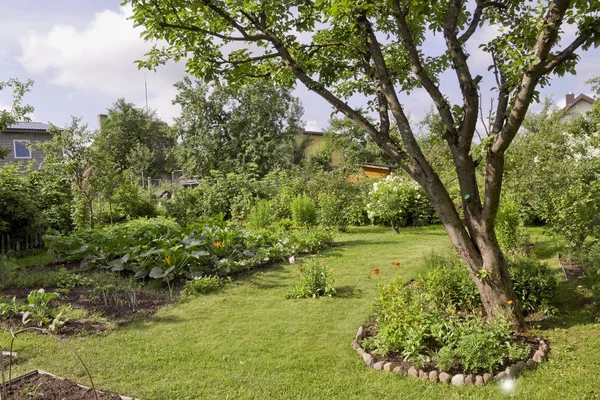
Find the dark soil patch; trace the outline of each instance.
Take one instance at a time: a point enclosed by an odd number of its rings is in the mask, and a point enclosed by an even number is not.
[[[582,267],[577,263],[571,260],[568,260],[566,257],[559,255],[558,260],[559,258],[559,264],[563,271],[567,280],[579,279],[583,279],[585,277],[585,273]]]
[[[60,298],[50,305],[55,308],[61,305],[69,305],[74,309],[84,310],[90,316],[96,316],[92,318],[84,318],[77,320],[69,320],[57,331],[61,335],[70,335],[82,333],[101,333],[115,325],[123,325],[134,319],[150,316],[167,303],[168,299],[167,295],[156,294],[137,289],[117,289],[105,292],[86,286],[77,286],[67,294],[62,294]],[[24,302],[33,288],[7,288],[0,291],[0,298],[11,299],[15,296],[19,302]],[[12,324],[8,320],[5,324],[16,329],[20,326],[20,317],[15,317]],[[46,292],[56,292],[59,288],[46,288]]]
[[[37,373],[17,380],[10,385],[8,392],[8,397],[12,400],[28,400],[36,398],[48,399],[81,400],[122,400],[121,396],[116,394],[96,391],[97,397],[92,389],[83,387],[64,379],[41,373]]]

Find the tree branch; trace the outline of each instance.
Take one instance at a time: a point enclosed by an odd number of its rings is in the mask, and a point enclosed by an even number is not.
[[[543,27],[536,40],[533,50],[533,57],[540,61],[524,72],[518,87],[514,96],[513,105],[505,123],[488,152],[486,166],[484,207],[482,219],[489,229],[493,229],[495,218],[499,207],[504,166],[504,153],[514,138],[524,119],[527,112],[537,84],[541,76],[548,71],[546,67],[550,52],[558,37],[559,30],[566,12],[570,4],[570,0],[552,0],[545,15]]]
[[[407,10],[402,10],[398,0],[393,0],[393,15],[395,19],[399,36],[402,40],[407,52],[412,71],[417,77],[422,86],[424,87],[434,102],[447,131],[456,139],[457,136],[454,119],[448,103],[431,77],[427,73],[422,64],[417,47],[414,41],[406,20]]]
[[[574,52],[590,38],[593,34],[594,29],[590,28],[585,30],[586,31],[580,33],[576,39],[568,46],[565,49],[558,53],[550,56],[548,61],[544,64],[543,73],[548,73],[572,56]],[[595,23],[595,27],[600,27],[600,20]]]

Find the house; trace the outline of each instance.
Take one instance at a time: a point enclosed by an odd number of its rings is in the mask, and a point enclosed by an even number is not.
[[[566,115],[561,119],[565,122],[583,115],[592,109],[595,99],[583,93],[582,93],[577,96],[570,92],[565,97],[566,102],[563,111],[566,111]]]
[[[8,127],[0,133],[0,147],[8,149],[10,151],[4,159],[0,159],[0,167],[10,163],[16,163],[18,162],[27,163],[33,160],[36,167],[38,167],[44,158],[44,152],[30,148],[29,145],[35,142],[48,141],[52,139],[52,135],[48,132],[49,125],[44,123],[36,122],[16,122]]]

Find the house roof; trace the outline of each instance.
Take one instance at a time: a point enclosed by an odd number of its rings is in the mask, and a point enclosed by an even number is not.
[[[316,131],[310,131],[304,130],[303,133],[307,135],[316,136],[324,136],[324,132]]]
[[[44,123],[38,122],[26,122],[20,121],[10,125],[6,129],[6,131],[24,131],[33,132],[31,131],[40,132],[48,132],[49,125]]]
[[[582,93],[573,99],[573,101],[564,108],[569,109],[580,102],[586,102],[593,105],[595,100],[591,97],[583,93]]]

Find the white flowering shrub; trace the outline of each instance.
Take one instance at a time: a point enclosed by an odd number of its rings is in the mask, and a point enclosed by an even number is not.
[[[369,193],[367,207],[367,213],[371,221],[389,224],[397,232],[400,227],[425,225],[437,222],[437,218],[434,210],[424,192],[417,183],[407,177],[395,175],[390,175],[383,180],[374,183],[372,189]]]

